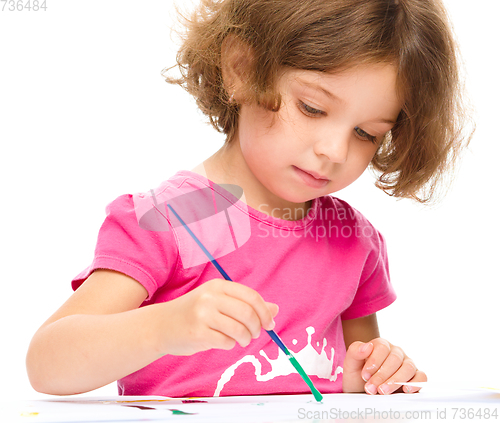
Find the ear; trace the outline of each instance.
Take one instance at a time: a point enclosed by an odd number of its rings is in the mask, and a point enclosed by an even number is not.
[[[249,87],[249,82],[251,78],[254,61],[254,51],[252,47],[234,34],[229,34],[223,41],[221,49],[221,66],[223,81],[229,97],[233,95],[234,100],[241,103],[245,100]]]

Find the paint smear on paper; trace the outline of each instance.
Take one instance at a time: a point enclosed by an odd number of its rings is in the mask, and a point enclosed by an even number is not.
[[[186,412],[176,409],[168,409],[175,415],[190,415],[199,414],[197,413],[190,413]]]
[[[140,405],[124,405],[122,406],[128,407],[132,407],[137,408],[143,410],[156,410],[156,409],[152,407],[148,407]]]
[[[102,403],[110,403],[108,404],[115,403],[128,403],[147,402],[160,402],[171,401],[172,399],[170,398],[168,399],[157,399],[137,400],[125,400],[109,401],[105,401]]]

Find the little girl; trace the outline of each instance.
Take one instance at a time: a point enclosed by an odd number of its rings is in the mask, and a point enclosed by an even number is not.
[[[275,331],[294,354],[321,393],[354,392],[389,394],[401,388],[396,382],[425,382],[426,376],[402,349],[379,337],[376,312],[394,302],[384,238],[359,212],[331,194],[353,183],[370,164],[380,175],[376,185],[391,195],[428,202],[443,172],[449,168],[468,139],[462,131],[464,113],[460,100],[456,47],[440,0],[204,0],[187,23],[186,35],[177,58],[183,77],[166,81],[182,85],[194,97],[215,128],[228,136],[223,147],[194,169],[180,171],[153,190],[118,197],[106,207],[107,216],[100,230],[93,262],[73,280],[74,295],[35,333],[26,358],[31,383],[37,391],[54,394],[73,394],[92,390],[117,380],[120,395],[202,396],[306,393],[310,390],[263,329]],[[191,230],[235,282],[225,280],[187,230]],[[417,392],[416,388],[404,385],[403,392]]]

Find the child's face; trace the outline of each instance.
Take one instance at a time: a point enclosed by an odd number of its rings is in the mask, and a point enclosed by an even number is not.
[[[276,195],[277,204],[285,202],[299,203],[340,190],[355,181],[369,165],[384,135],[392,128],[401,109],[401,104],[396,95],[396,69],[390,65],[373,65],[352,69],[340,74],[331,74],[300,70],[289,70],[281,80],[282,106],[275,121],[276,114],[255,105],[242,105],[237,138],[241,148],[241,153],[248,167],[254,187],[260,187],[265,193],[263,197],[269,202]]]

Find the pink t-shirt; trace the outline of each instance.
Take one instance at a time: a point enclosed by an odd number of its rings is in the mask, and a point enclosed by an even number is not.
[[[233,280],[255,289],[265,300],[278,304],[280,309],[274,329],[322,393],[342,392],[342,365],[346,353],[341,321],[369,315],[391,304],[396,297],[390,283],[386,247],[382,236],[363,215],[343,201],[332,196],[314,199],[306,217],[300,220],[285,220],[276,218],[249,207],[240,199],[241,191],[235,186],[220,186],[191,171],[180,171],[153,191],[132,195],[122,195],[105,207],[107,216],[99,232],[93,263],[72,280],[73,289],[77,289],[94,269],[111,269],[128,275],[143,285],[149,294],[142,306],[173,300],[209,280],[223,277],[174,214],[172,208]],[[229,351],[214,349],[187,356],[164,356],[140,370],[118,381],[119,393],[125,395],[158,395],[176,397],[309,393],[308,387],[267,333],[263,332],[244,349],[238,345]]]

